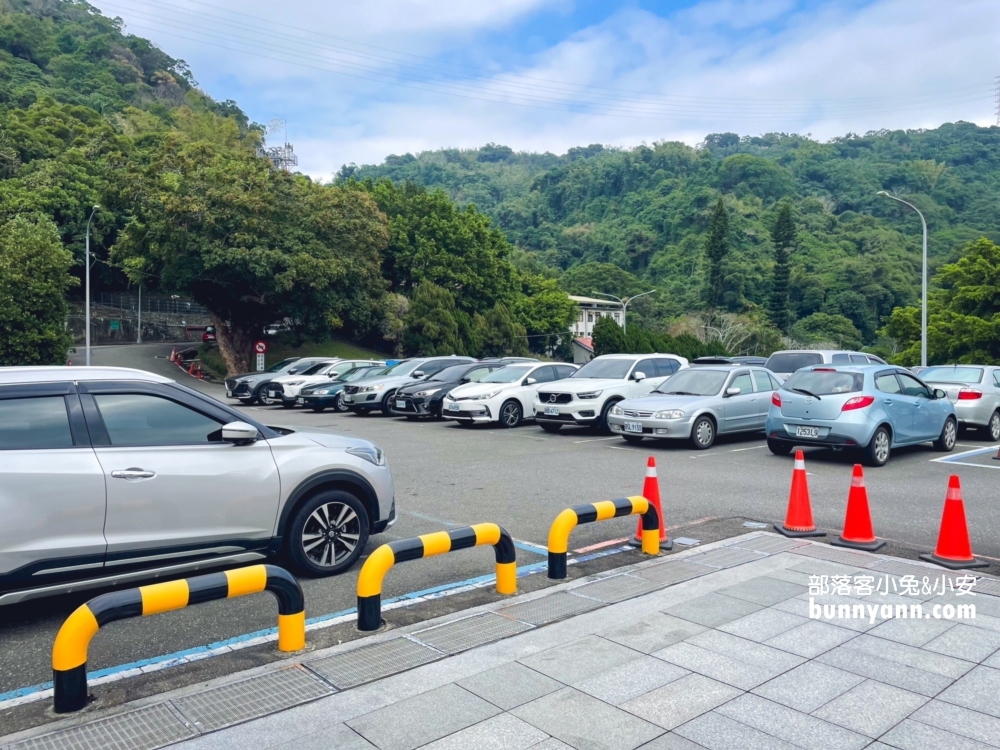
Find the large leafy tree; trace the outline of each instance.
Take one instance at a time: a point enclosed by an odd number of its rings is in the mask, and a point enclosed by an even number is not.
[[[67,302],[66,291],[77,282],[69,273],[73,255],[62,247],[56,225],[46,218],[30,218],[21,215],[0,226],[0,366],[63,364],[72,341],[66,330]]]
[[[423,281],[415,290],[410,301],[403,341],[405,352],[415,356],[428,356],[458,354],[466,354],[466,342],[470,337],[471,322],[463,312],[457,309],[454,297],[450,291],[431,282]]]
[[[369,197],[360,191],[324,187],[276,169],[241,144],[229,149],[172,135],[146,163],[129,166],[120,177],[119,197],[131,216],[112,250],[113,261],[123,264],[132,278],[151,286],[188,295],[208,308],[216,323],[220,351],[230,373],[249,370],[253,343],[267,323],[286,317],[294,319],[303,333],[318,336],[340,327],[364,331],[379,323],[384,286],[379,271],[380,255],[389,239],[384,218]]]
[[[595,356],[626,351],[626,338],[620,326],[609,317],[603,317],[595,323],[592,337]]]
[[[778,329],[787,330],[790,323],[789,297],[788,292],[790,255],[795,249],[797,234],[790,202],[784,201],[781,206],[771,234],[774,250],[774,263],[769,310],[771,320]]]
[[[517,323],[504,305],[499,303],[484,315],[475,315],[473,336],[477,348],[474,352],[481,357],[523,356],[528,353],[526,333],[524,327]]]

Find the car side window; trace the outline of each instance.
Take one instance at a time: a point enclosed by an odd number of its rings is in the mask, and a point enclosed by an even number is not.
[[[904,394],[909,396],[926,398],[930,399],[931,395],[927,387],[914,378],[902,373],[896,373],[902,384],[902,390]]]
[[[869,362],[867,357],[864,355],[851,354],[850,357],[850,361],[853,363],[868,364]]]
[[[643,372],[646,378],[658,377],[655,363],[653,359],[646,359],[638,362],[632,371],[632,378],[634,381],[636,372]]]
[[[680,368],[680,364],[678,361],[668,358],[659,358],[654,360],[656,367],[656,377],[668,377],[676,372]]]
[[[741,388],[741,395],[745,395],[749,393],[753,393],[753,387],[751,377],[748,372],[740,372],[733,377],[728,387],[729,388]]]
[[[776,389],[772,386],[771,379],[766,372],[758,370],[753,371],[753,376],[757,387],[757,391],[762,392],[768,392]]]
[[[200,445],[221,441],[221,424],[217,421],[183,405],[159,396],[144,394],[95,394],[94,397],[112,445],[117,447],[128,446]]]
[[[557,379],[554,366],[545,366],[537,369],[531,373],[530,377],[534,378],[538,384],[551,382]]]
[[[833,354],[831,358],[831,363],[838,364],[846,364],[850,362],[849,355],[841,353]]]
[[[867,358],[870,363],[875,364],[886,364],[885,361],[873,355],[868,355]]]
[[[574,372],[575,372],[575,368],[570,367],[563,365],[559,365],[561,366],[556,366],[557,374],[557,379],[563,379],[571,377]]]
[[[994,386],[1000,388],[1000,370],[993,370],[993,376]]]
[[[40,397],[17,398],[0,400],[0,450],[19,450],[69,448],[74,446],[65,399],[61,396],[45,396]]]
[[[780,382],[774,377],[769,374],[768,376],[770,380],[772,386],[771,390],[780,390],[781,386]]]
[[[902,392],[898,381],[894,373],[886,373],[875,376],[875,383],[876,389],[884,393],[894,394]]]
[[[477,368],[466,373],[465,378],[469,382],[477,382],[487,374],[494,368],[486,367]]]

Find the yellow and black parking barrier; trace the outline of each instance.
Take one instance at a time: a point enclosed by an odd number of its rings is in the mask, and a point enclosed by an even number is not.
[[[89,643],[100,627],[114,621],[176,610],[198,603],[268,591],[278,599],[278,649],[287,652],[301,650],[305,645],[305,625],[304,596],[296,579],[287,571],[279,567],[261,564],[243,568],[112,592],[98,596],[77,608],[66,620],[56,636],[52,654],[54,689],[54,709],[57,714],[80,710],[86,705],[88,696],[86,663]]]
[[[493,523],[483,523],[396,541],[380,546],[369,556],[361,570],[357,587],[357,628],[362,631],[375,631],[381,626],[381,593],[384,576],[395,563],[438,555],[461,549],[485,545],[493,545],[496,564],[496,589],[498,593],[507,595],[516,593],[517,584],[515,548],[512,537],[503,528]]]
[[[564,510],[558,515],[550,528],[548,539],[548,579],[564,579],[567,575],[567,554],[569,537],[573,529],[579,524],[595,522],[623,516],[642,515],[642,552],[652,555],[659,554],[659,517],[653,505],[640,495],[631,497],[576,506]]]

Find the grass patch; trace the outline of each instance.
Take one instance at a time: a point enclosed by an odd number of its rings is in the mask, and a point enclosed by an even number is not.
[[[265,358],[265,368],[289,357],[337,357],[345,359],[392,359],[391,355],[370,350],[343,339],[333,338],[318,342],[306,342],[296,347],[289,341],[279,337],[268,341],[269,348]],[[226,366],[216,345],[202,344],[199,350],[199,356],[204,370],[210,372],[217,378],[221,380],[226,377]]]

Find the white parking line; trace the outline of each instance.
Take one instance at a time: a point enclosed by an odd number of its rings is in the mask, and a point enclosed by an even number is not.
[[[617,436],[610,436],[612,437],[589,439],[573,441],[575,444],[595,442],[614,440],[618,440],[621,439]]]
[[[643,450],[622,446],[604,446],[605,448],[610,449],[620,450],[632,452],[645,452]]]

